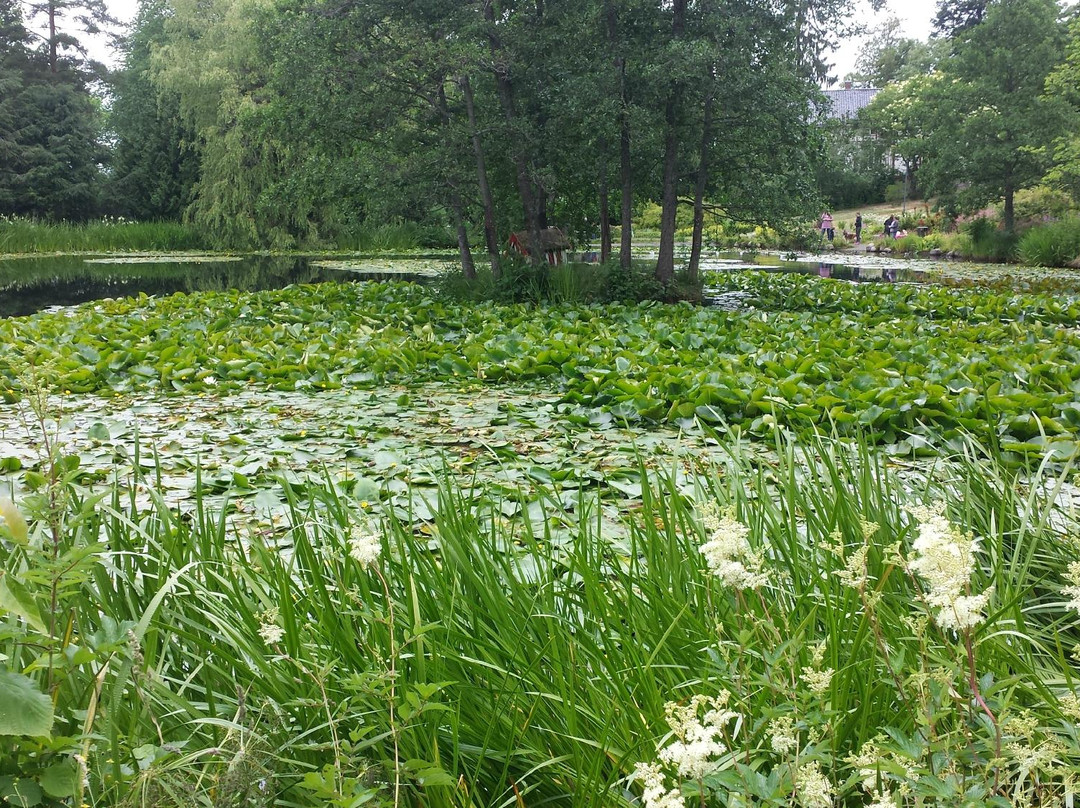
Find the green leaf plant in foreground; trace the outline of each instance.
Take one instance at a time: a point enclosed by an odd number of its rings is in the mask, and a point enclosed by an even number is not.
[[[284,479],[277,493],[290,507],[284,528],[232,527],[198,489],[194,510],[180,515],[158,494],[144,507],[104,482],[105,499],[68,481],[51,522],[34,495],[19,499],[31,536],[48,540],[54,524],[96,549],[91,571],[75,588],[61,581],[67,641],[17,621],[21,634],[6,637],[5,654],[58,705],[51,739],[23,739],[0,760],[3,777],[25,772],[43,793],[65,780],[51,767],[75,760],[88,804],[178,806],[231,804],[468,806],[558,804],[596,808],[625,805],[1000,805],[1063,799],[1079,762],[1077,666],[1070,654],[1080,637],[1075,511],[1060,505],[1069,475],[1023,478],[974,446],[924,475],[898,478],[867,444],[812,443],[803,450],[779,436],[774,457],[762,463],[732,443],[727,458],[711,467],[656,469],[640,454],[635,499],[615,515],[620,533],[597,495],[577,488],[572,531],[553,518],[558,468],[538,468],[531,480],[550,489],[535,507],[507,509],[505,493],[492,486],[477,498],[449,468],[438,476],[430,522],[394,510],[373,518],[354,494],[308,482],[302,499]],[[73,659],[49,682],[35,649],[40,644]],[[29,552],[4,534],[8,558]],[[48,627],[53,612],[42,599],[38,608]]]

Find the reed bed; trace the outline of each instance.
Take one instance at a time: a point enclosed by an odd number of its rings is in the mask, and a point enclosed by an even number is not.
[[[119,485],[89,484],[58,454],[37,490],[3,506],[3,687],[52,715],[49,732],[22,732],[1,714],[0,788],[21,788],[41,804],[153,806],[386,805],[440,806],[1041,805],[1070,798],[1080,760],[1075,647],[1078,641],[1077,520],[1061,499],[1070,475],[1045,468],[1023,476],[975,449],[928,474],[901,479],[868,448],[819,441],[803,448],[779,442],[776,463],[754,464],[733,447],[729,463],[692,474],[639,461],[651,483],[614,533],[588,489],[577,492],[578,527],[568,535],[547,519],[509,521],[496,498],[477,508],[463,493],[470,482],[444,474],[435,522],[383,516],[331,486],[283,487],[292,507],[288,529],[239,531],[201,503],[181,514],[156,495],[151,509],[139,509]],[[155,489],[154,472],[138,483]]]

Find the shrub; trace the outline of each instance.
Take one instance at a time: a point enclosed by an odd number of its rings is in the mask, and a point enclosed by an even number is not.
[[[1012,260],[1016,254],[1017,238],[1015,234],[1000,230],[994,222],[986,217],[980,216],[967,223],[964,227],[965,232],[971,239],[972,244],[970,256],[977,259],[1004,262]]]
[[[1021,263],[1035,266],[1058,267],[1066,266],[1080,257],[1080,219],[1076,218],[1034,227],[1027,231],[1020,240],[1017,250]]]
[[[1061,191],[1045,186],[1017,191],[1014,198],[1014,213],[1016,222],[1031,225],[1069,218],[1077,214],[1077,208],[1069,195]]]
[[[903,181],[891,183],[885,190],[884,199],[885,203],[893,204],[902,202],[904,198],[905,184]]]
[[[904,253],[911,253],[920,252],[926,249],[924,239],[917,235],[911,234],[898,239],[892,244],[894,250]]]

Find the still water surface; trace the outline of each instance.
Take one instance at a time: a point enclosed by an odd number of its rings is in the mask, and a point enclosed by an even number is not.
[[[155,256],[114,258],[89,256],[59,256],[0,259],[0,317],[22,316],[52,307],[73,305],[94,300],[139,295],[163,295],[232,289],[254,291],[280,288],[297,283],[351,282],[392,278],[422,281],[431,277],[433,266],[450,268],[454,265],[443,256],[409,255],[350,260],[351,269],[321,265],[327,263],[325,256]],[[702,271],[731,271],[764,270],[810,274],[857,282],[923,281],[923,273],[916,270],[826,263],[814,260],[786,261],[776,256],[728,254],[702,260]],[[392,262],[392,272],[386,271]]]

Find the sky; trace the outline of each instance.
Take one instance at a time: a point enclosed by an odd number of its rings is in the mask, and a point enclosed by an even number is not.
[[[874,13],[866,0],[855,0],[852,12],[856,21],[868,29],[878,25],[890,16],[896,16],[902,21],[903,36],[923,40],[928,38],[937,0],[888,0],[880,12]],[[861,48],[868,37],[849,37],[828,58],[834,65],[832,73],[839,79],[853,69]],[[112,14],[126,23],[135,17],[138,6],[138,0],[105,0]],[[94,50],[93,56],[113,66],[116,61],[103,46]]]
[[[933,19],[936,12],[937,0],[888,0],[880,12],[873,12],[866,0],[856,0],[853,10],[854,19],[868,30],[878,26],[892,15],[901,20],[903,36],[924,41],[928,39]],[[859,37],[848,38],[826,59],[835,65],[831,72],[838,79],[842,80],[845,75],[853,70],[861,49],[869,38],[866,34]]]

